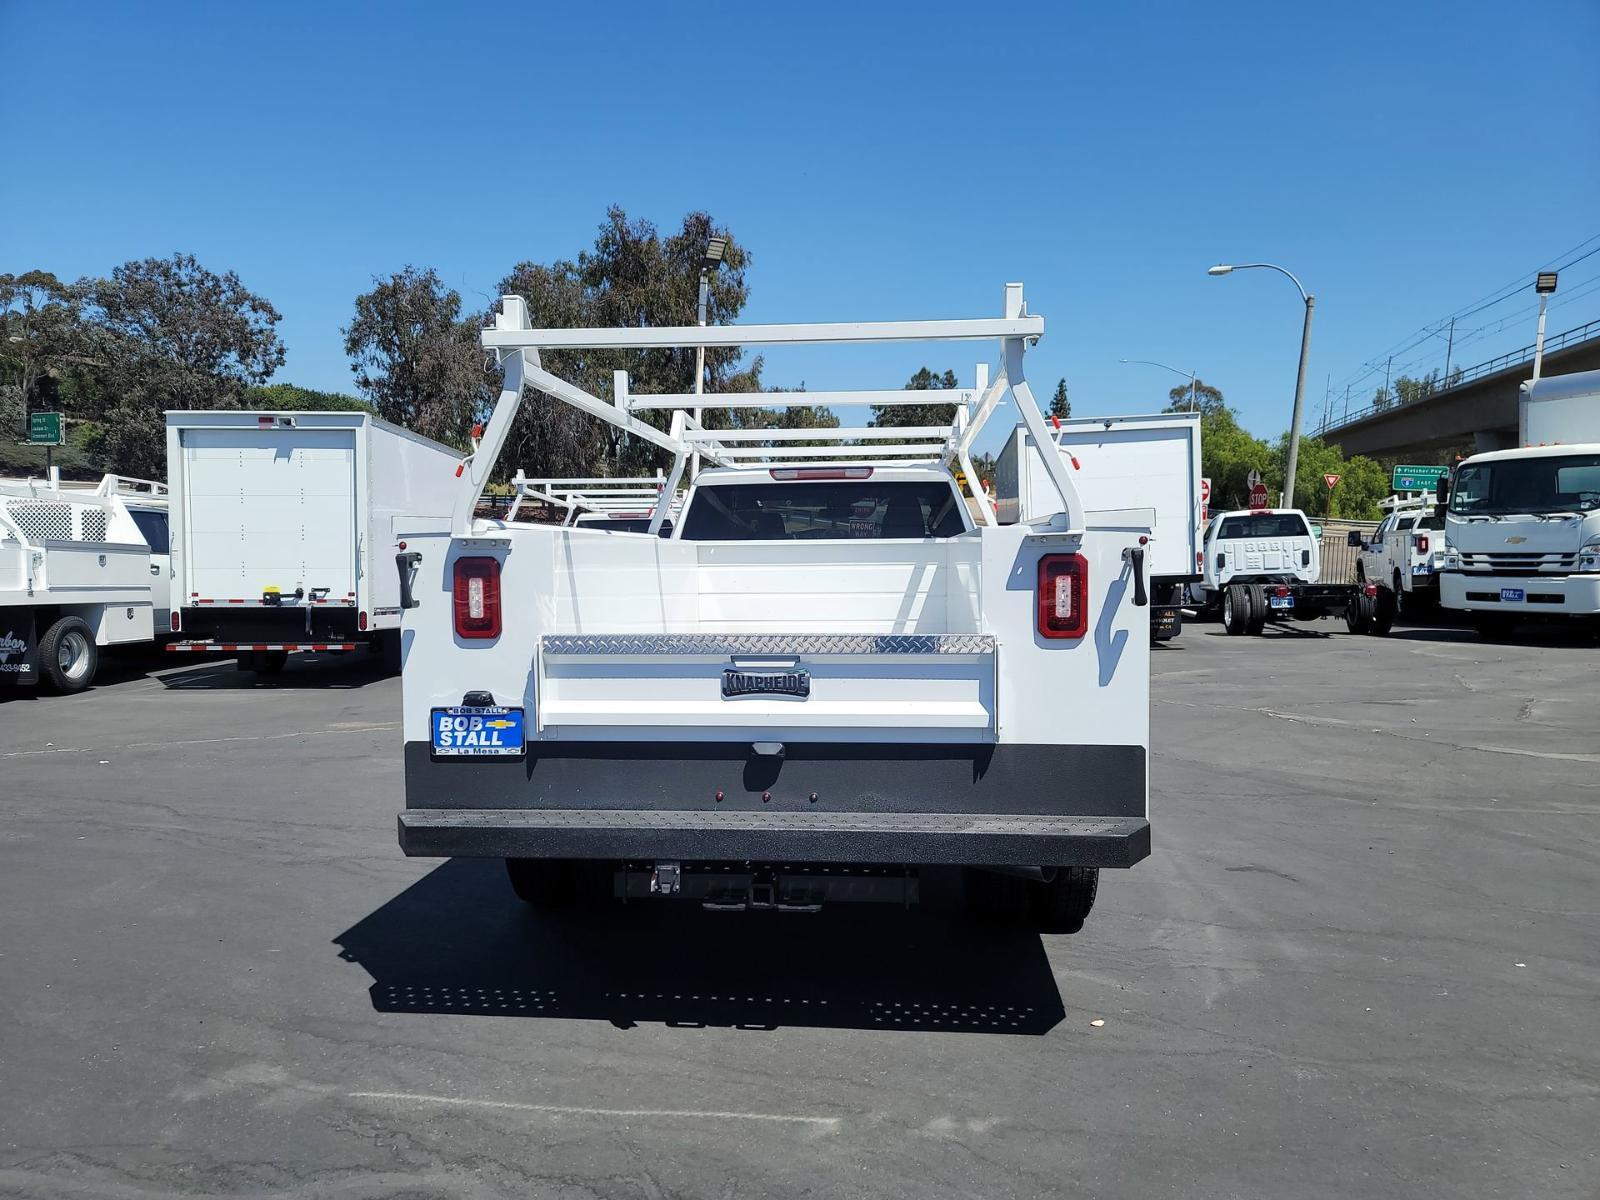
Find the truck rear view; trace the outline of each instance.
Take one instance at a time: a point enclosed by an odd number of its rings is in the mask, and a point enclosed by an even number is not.
[[[179,651],[221,651],[239,655],[240,666],[274,673],[294,650],[346,651],[369,645],[388,649],[398,666],[400,612],[397,582],[389,564],[396,520],[447,516],[454,499],[459,453],[363,413],[174,412],[167,414],[173,583],[171,630],[184,636],[167,647]]]
[[[1006,391],[1043,441],[1045,427],[1021,369],[1026,343],[1044,332],[1013,284],[1001,319],[709,329],[531,330],[520,298],[508,297],[484,341],[506,370],[505,390],[465,479],[450,532],[409,537],[398,550],[408,646],[403,678],[406,804],[398,822],[407,855],[503,857],[518,895],[540,905],[582,896],[691,898],[711,907],[809,909],[837,899],[913,901],[926,867],[967,867],[969,897],[981,906],[1075,929],[1093,902],[1099,867],[1129,867],[1148,854],[1148,508],[1101,512],[1089,523],[1065,467],[1051,455],[1058,510],[1021,525],[973,525],[951,474]],[[805,403],[949,402],[957,412],[949,427],[702,430],[683,395],[595,397],[541,369],[538,350],[888,340],[998,340],[1002,358],[993,382],[944,393],[799,393]],[[663,502],[642,534],[474,519],[475,504],[519,406],[538,392],[583,409],[672,456],[665,494],[674,495],[692,453],[706,458],[670,538],[657,537],[670,505]],[[718,394],[718,405],[770,408],[783,394]],[[632,415],[649,407],[673,412],[667,433]]]

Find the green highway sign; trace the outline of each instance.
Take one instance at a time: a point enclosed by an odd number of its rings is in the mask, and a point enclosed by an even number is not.
[[[1395,492],[1410,491],[1435,491],[1438,481],[1449,474],[1449,468],[1441,466],[1396,465],[1392,471],[1392,487]]]
[[[29,415],[29,442],[33,444],[64,445],[62,413],[58,412],[34,412]]]

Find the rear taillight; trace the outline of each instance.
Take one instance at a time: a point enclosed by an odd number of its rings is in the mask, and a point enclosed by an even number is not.
[[[1040,559],[1038,567],[1037,606],[1037,629],[1041,637],[1056,639],[1080,638],[1087,632],[1088,606],[1087,562],[1081,555],[1047,555]]]
[[[368,617],[366,611],[358,611],[358,631],[366,631],[368,627]]]
[[[1430,539],[1425,535],[1416,537],[1417,551],[1424,554],[1429,553],[1430,545]]]
[[[454,563],[453,590],[454,622],[456,635],[465,639],[493,639],[501,634],[500,562],[496,559],[487,557],[462,557]]]
[[[1279,585],[1276,589],[1276,595],[1280,598],[1287,598],[1290,594],[1290,589],[1286,586]]]
[[[171,632],[180,632],[182,627],[180,611],[175,608],[170,611],[169,622]]]

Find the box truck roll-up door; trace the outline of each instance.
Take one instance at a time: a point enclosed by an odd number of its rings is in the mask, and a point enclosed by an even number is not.
[[[356,430],[297,430],[197,429],[182,432],[183,464],[186,479],[184,522],[187,585],[200,599],[257,602],[271,588],[290,598],[297,589],[326,589],[329,601],[345,602],[357,588],[356,499]]]

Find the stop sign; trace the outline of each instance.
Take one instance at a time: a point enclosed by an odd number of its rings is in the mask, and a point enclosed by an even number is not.
[[[1268,493],[1264,484],[1257,482],[1251,488],[1249,498],[1249,509],[1254,510],[1265,510],[1268,506]]]

